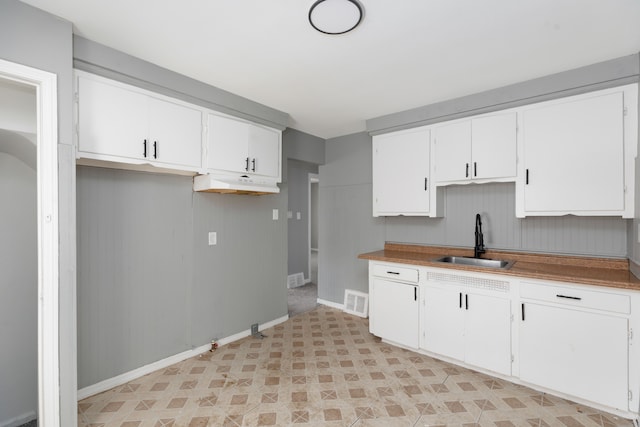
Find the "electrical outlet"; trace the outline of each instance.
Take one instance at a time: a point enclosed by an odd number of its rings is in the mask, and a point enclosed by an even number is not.
[[[259,333],[258,326],[259,326],[258,323],[256,323],[251,325],[251,335],[255,336],[256,335]]]
[[[217,232],[209,232],[208,235],[208,244],[211,245],[217,245]]]
[[[301,212],[296,212],[296,219],[299,220],[301,219]]]
[[[273,209],[272,212],[272,218],[275,222],[276,219],[277,221],[279,217],[279,213],[278,209]]]

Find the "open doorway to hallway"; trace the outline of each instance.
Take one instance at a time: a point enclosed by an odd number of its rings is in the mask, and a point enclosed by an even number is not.
[[[21,82],[0,78],[0,198],[2,202],[0,210],[0,306],[0,340],[4,347],[0,359],[0,426],[15,425],[31,422],[35,425],[38,409],[38,308],[37,304],[38,290],[37,180],[37,110],[36,87]]]
[[[311,310],[317,306],[318,258],[317,230],[318,216],[318,165],[290,159],[287,164],[288,188],[288,274],[287,282],[288,294],[288,312],[290,317]]]

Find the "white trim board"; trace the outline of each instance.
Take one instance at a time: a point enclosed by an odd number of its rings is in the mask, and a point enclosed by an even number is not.
[[[37,416],[35,412],[31,411],[31,412],[26,413],[0,423],[0,427],[17,427],[37,419]]]
[[[49,427],[60,427],[61,410],[69,410],[60,406],[61,397],[60,384],[60,362],[59,347],[60,323],[66,323],[70,319],[75,319],[75,313],[67,312],[59,312],[60,285],[59,280],[59,258],[58,157],[57,75],[49,72],[0,59],[0,78],[20,82],[36,88],[37,115],[37,214],[38,240],[38,403],[39,425]],[[75,367],[76,360],[70,362]]]
[[[332,302],[330,301],[318,298],[316,303],[344,311],[345,306],[344,305],[344,304]]]
[[[209,351],[211,344],[209,343],[204,345],[166,358],[149,364],[133,370],[78,390],[77,399],[81,400],[94,395],[127,383],[150,373],[170,366],[174,364]],[[251,331],[248,329],[217,341],[220,346],[226,345],[246,337],[251,336]],[[267,329],[284,322],[290,318],[286,315],[261,325],[260,324],[259,330]]]

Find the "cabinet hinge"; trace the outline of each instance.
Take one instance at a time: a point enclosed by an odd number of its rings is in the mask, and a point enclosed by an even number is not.
[[[628,112],[628,110],[626,106],[623,109],[623,116],[627,116]]]
[[[633,330],[634,329],[630,328],[628,334],[629,341],[631,341],[633,338]]]
[[[511,358],[511,363],[514,363],[515,359],[514,355],[512,353]]]
[[[632,401],[633,397],[633,395],[632,390],[629,390],[628,393],[628,397],[629,401]]]
[[[510,317],[511,322],[514,322],[514,316],[512,313]],[[513,359],[513,356],[512,357]]]

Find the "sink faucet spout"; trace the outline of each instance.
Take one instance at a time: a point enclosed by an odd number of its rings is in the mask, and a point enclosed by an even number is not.
[[[474,254],[474,258],[479,258],[481,254],[485,253],[486,251],[483,240],[482,226],[481,217],[478,212],[475,219],[475,239]]]

